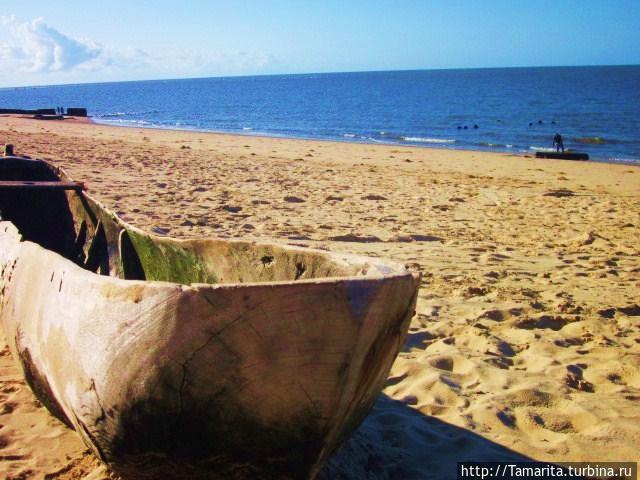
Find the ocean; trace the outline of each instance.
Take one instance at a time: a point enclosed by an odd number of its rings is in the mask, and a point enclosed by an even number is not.
[[[586,152],[595,160],[640,164],[640,66],[612,66],[608,67],[554,67],[438,70],[282,75],[144,81],[0,89],[0,108],[86,107],[96,122],[115,125],[198,130],[272,136],[522,153],[551,148],[555,133],[561,133],[566,148]]]

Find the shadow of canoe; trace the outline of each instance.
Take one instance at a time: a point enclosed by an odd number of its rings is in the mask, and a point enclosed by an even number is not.
[[[383,394],[379,398],[370,414],[352,436],[336,453],[317,478],[321,480],[420,480],[457,479],[457,463],[465,461],[532,461],[533,459],[513,451],[470,431],[423,414],[410,407]]]

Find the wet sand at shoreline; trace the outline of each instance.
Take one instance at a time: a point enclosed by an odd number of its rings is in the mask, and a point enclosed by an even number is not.
[[[388,384],[374,410],[325,471],[325,478],[455,478],[456,461],[530,458],[553,461],[639,461],[640,425],[640,168],[634,166],[535,159],[505,154],[113,127],[69,121],[40,121],[11,117],[0,117],[0,143],[14,143],[17,153],[47,159],[66,169],[74,179],[88,183],[89,192],[133,225],[177,237],[209,236],[257,238],[395,259],[418,266],[425,275],[408,339],[391,372]],[[4,347],[0,356],[0,473],[8,478],[105,478],[106,474],[75,435],[46,413],[23,382],[18,368]]]

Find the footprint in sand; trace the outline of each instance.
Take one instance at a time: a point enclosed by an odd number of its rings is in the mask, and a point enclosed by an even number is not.
[[[534,318],[527,318],[517,321],[514,325],[515,328],[526,329],[528,330],[533,329],[550,329],[556,331],[561,330],[570,320],[561,316],[553,316],[545,314]]]
[[[222,210],[227,211],[233,213],[237,213],[241,211],[242,211],[242,207],[238,206],[227,205],[223,205],[221,208]]]
[[[574,346],[580,346],[584,345],[585,341],[582,337],[565,337],[567,338],[557,339],[554,342],[555,345],[564,348],[568,348]]]
[[[572,191],[567,189],[554,189],[556,190],[551,190],[543,194],[543,196],[548,196],[561,198],[562,197],[571,197],[575,195],[575,192]]]
[[[594,385],[583,378],[583,370],[587,368],[585,364],[573,364],[567,366],[567,373],[565,377],[565,383],[568,387],[579,390],[587,392],[594,392]]]
[[[362,197],[363,200],[373,200],[377,201],[384,200],[388,200],[387,198],[381,195],[373,194],[369,194]]]

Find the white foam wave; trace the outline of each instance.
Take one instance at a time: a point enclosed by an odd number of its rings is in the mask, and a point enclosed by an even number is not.
[[[145,115],[161,113],[157,110],[150,110],[148,111],[144,111],[136,112],[138,111],[124,112],[111,112],[98,115],[96,117],[103,118],[114,118],[128,116]]]
[[[401,140],[409,142],[426,143],[442,144],[446,144],[455,143],[455,140],[451,139],[443,139],[423,137],[401,137]]]
[[[556,150],[553,148],[544,147],[534,146],[530,146],[529,149],[532,150],[547,152],[553,152]]]
[[[108,124],[132,125],[149,126],[153,126],[155,125],[151,122],[146,121],[142,120],[137,120],[115,119],[110,119],[108,120],[102,120],[101,123]]]
[[[607,160],[614,163],[635,164],[640,164],[640,159],[629,158],[619,157],[611,157],[607,159]]]
[[[342,135],[344,136],[342,137],[350,138],[354,138],[357,136],[354,134],[346,133]]]

